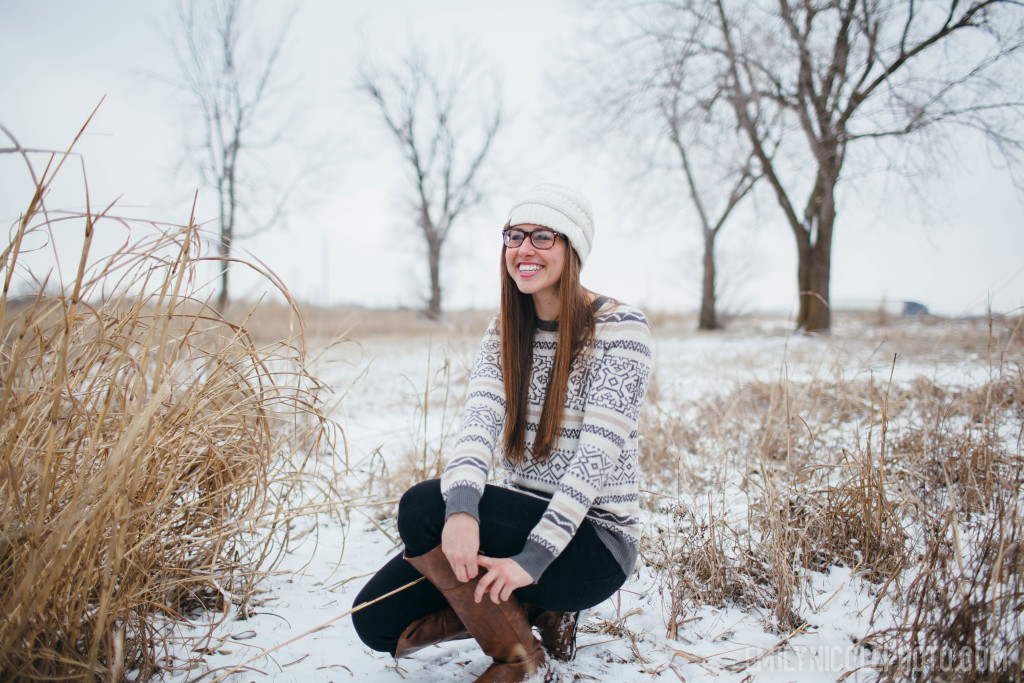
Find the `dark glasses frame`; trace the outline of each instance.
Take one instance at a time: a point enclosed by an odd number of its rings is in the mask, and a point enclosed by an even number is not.
[[[527,237],[528,237],[533,247],[539,250],[547,250],[553,247],[558,237],[563,236],[563,234],[548,228],[541,228],[528,232],[517,227],[515,228],[506,228],[502,230],[503,242],[506,247],[517,248],[521,246]],[[545,236],[551,234],[551,240],[549,244],[543,245],[537,243],[535,235]]]

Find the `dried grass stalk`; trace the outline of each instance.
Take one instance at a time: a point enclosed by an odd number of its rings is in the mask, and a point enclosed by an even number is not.
[[[305,465],[302,459],[318,445],[330,448],[331,430],[318,395],[323,387],[306,371],[302,347],[288,342],[257,348],[244,324],[231,324],[192,294],[200,243],[196,226],[164,227],[112,218],[108,212],[72,214],[47,213],[43,199],[65,157],[52,157],[2,256],[5,283],[0,308],[0,609],[0,670],[5,678],[35,680],[78,678],[123,679],[127,671],[144,680],[162,667],[162,639],[167,624],[200,609],[246,609],[261,574],[269,568],[288,521]],[[74,225],[84,229],[85,240],[73,282],[39,282],[39,295],[17,301],[7,297],[25,238],[38,230],[54,241]],[[93,234],[115,221],[146,236],[94,261],[89,253]]]

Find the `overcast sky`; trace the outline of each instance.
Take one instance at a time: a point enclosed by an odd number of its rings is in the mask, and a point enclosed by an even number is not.
[[[553,180],[578,186],[590,196],[595,208],[596,244],[583,273],[586,286],[650,309],[695,310],[699,301],[699,232],[686,208],[657,200],[673,190],[641,178],[627,150],[582,135],[586,121],[565,117],[564,85],[586,76],[570,59],[594,18],[569,1],[486,2],[467,0],[299,0],[283,63],[298,115],[292,157],[312,145],[330,145],[332,163],[324,165],[285,228],[251,238],[240,245],[276,271],[297,297],[319,304],[419,305],[426,299],[426,279],[418,242],[409,229],[407,174],[401,159],[370,106],[352,87],[361,52],[370,51],[378,61],[394,59],[413,41],[432,52],[459,50],[490,66],[500,75],[508,121],[495,148],[487,201],[455,228],[442,276],[447,308],[497,307],[498,232],[515,197],[537,182]],[[83,153],[93,207],[117,200],[120,214],[180,222],[187,219],[198,183],[190,168],[181,166],[182,112],[173,89],[155,77],[176,75],[167,37],[174,27],[174,0],[0,0],[0,121],[26,148],[63,149],[102,98],[106,97],[77,151]],[[909,196],[904,187],[881,177],[865,177],[842,194],[833,250],[832,299],[836,306],[916,300],[943,314],[982,313],[990,301],[997,312],[1024,307],[1024,207],[1007,174],[981,153],[920,182],[921,197]],[[721,239],[726,308],[791,312],[796,307],[795,242],[770,201],[761,201],[759,214],[728,227]],[[23,167],[12,155],[0,155],[0,218],[10,224],[31,197]],[[54,192],[50,206],[80,207],[85,200],[77,167]],[[238,272],[231,294],[253,298],[263,289],[254,278]],[[264,1],[261,19],[272,23],[284,14],[285,3]],[[113,224],[101,233],[97,246],[114,244],[124,236]],[[216,217],[209,197],[200,189],[200,220]],[[77,230],[58,238],[69,253],[77,249]]]

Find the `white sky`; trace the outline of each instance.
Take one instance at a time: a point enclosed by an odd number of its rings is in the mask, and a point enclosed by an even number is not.
[[[650,309],[695,310],[699,301],[699,238],[696,220],[681,207],[653,205],[669,189],[638,182],[627,152],[588,140],[577,131],[585,126],[560,114],[563,97],[551,83],[584,76],[567,58],[591,19],[571,1],[373,0],[300,0],[285,59],[293,97],[304,112],[297,135],[337,145],[336,162],[319,173],[314,200],[290,215],[289,227],[250,239],[240,245],[278,273],[297,297],[319,304],[421,305],[427,285],[416,239],[407,229],[405,167],[369,105],[352,87],[361,46],[368,45],[376,57],[400,56],[411,40],[432,49],[467,49],[493,65],[502,78],[507,123],[495,152],[489,200],[455,228],[442,274],[446,308],[497,306],[498,231],[514,198],[537,181],[556,180],[581,187],[596,207],[596,244],[583,273],[586,286]],[[173,92],[149,74],[175,75],[166,35],[173,23],[174,0],[35,0],[0,0],[0,120],[26,148],[63,149],[102,97],[107,96],[78,150],[84,154],[93,208],[117,199],[121,215],[184,222],[199,183],[187,168],[179,168],[183,120]],[[1024,307],[1024,207],[1008,176],[980,156],[955,169],[924,180],[921,199],[905,199],[903,189],[872,176],[843,193],[833,252],[832,297],[835,306],[915,300],[947,315],[984,312],[988,301],[997,312]],[[758,218],[727,227],[720,240],[722,267],[739,264],[722,295],[726,309],[792,311],[796,304],[794,238],[766,200]],[[25,172],[12,155],[0,155],[0,219],[10,224],[30,199]],[[71,169],[51,199],[51,207],[79,207],[84,202],[79,170]],[[263,287],[244,272],[235,271],[232,295],[254,298]],[[97,239],[97,249],[123,239],[122,230],[110,224]],[[60,235],[58,249],[77,254],[77,230]],[[199,219],[210,220],[216,216],[208,197],[200,190]],[[265,17],[274,19],[285,3],[264,2]]]

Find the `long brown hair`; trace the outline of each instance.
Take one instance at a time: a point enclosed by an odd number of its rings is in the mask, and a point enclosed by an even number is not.
[[[558,339],[553,365],[546,390],[537,434],[533,446],[533,456],[542,462],[546,460],[560,433],[569,375],[573,361],[592,346],[595,333],[595,315],[587,292],[580,283],[581,263],[575,250],[568,244],[559,283]],[[537,317],[531,295],[520,292],[506,267],[506,246],[501,251],[501,306],[499,319],[502,369],[507,405],[503,442],[506,458],[515,463],[522,463],[526,457],[526,416],[533,355],[532,343]]]

